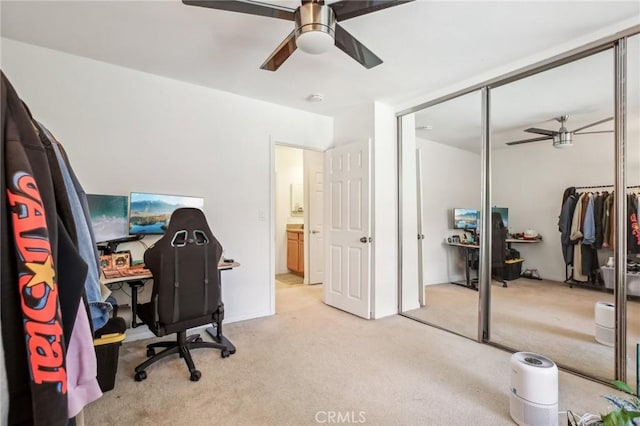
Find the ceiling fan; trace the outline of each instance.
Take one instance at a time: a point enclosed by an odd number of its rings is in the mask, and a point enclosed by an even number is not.
[[[514,145],[546,140],[553,140],[553,146],[556,148],[563,148],[572,146],[572,139],[573,135],[603,133],[612,133],[614,130],[583,132],[582,130],[613,120],[613,117],[609,117],[589,124],[580,128],[569,131],[565,126],[565,122],[568,120],[569,116],[566,115],[553,118],[560,123],[561,127],[558,131],[536,128],[530,128],[523,130],[527,132],[546,135],[542,137],[507,142],[506,145]]]
[[[338,22],[415,0],[342,0],[329,4],[325,4],[324,0],[301,0],[301,5],[294,9],[287,8],[250,0],[182,0],[183,4],[289,20],[295,22],[295,28],[274,51],[260,67],[265,70],[276,71],[293,52],[298,48],[309,53],[317,54],[326,51],[333,44],[368,69],[381,64],[382,60],[345,30]]]

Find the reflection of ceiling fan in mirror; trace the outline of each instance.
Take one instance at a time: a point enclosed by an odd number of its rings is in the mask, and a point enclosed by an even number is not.
[[[262,69],[276,71],[293,52],[298,48],[308,53],[316,54],[325,52],[332,44],[336,46],[359,63],[368,69],[381,64],[382,60],[345,30],[338,22],[394,6],[409,2],[414,0],[364,0],[358,1],[342,0],[327,4],[322,0],[301,0],[301,5],[294,9],[272,5],[262,1],[242,0],[182,0],[184,4],[189,5],[243,13],[287,20],[295,22],[294,30],[288,35],[262,65]]]
[[[529,128],[524,130],[527,132],[545,135],[546,136],[509,142],[505,145],[515,145],[546,140],[553,140],[553,146],[556,148],[563,148],[572,146],[572,139],[573,135],[603,133],[612,133],[613,130],[583,132],[582,130],[613,120],[613,117],[609,117],[570,131],[564,126],[569,117],[567,115],[554,118],[561,126],[558,131],[536,128]]]

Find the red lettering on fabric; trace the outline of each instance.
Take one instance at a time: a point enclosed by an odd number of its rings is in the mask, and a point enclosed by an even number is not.
[[[58,297],[58,289],[43,205],[38,188],[33,177],[26,173],[17,173],[12,182],[15,192],[8,188],[7,195],[10,207],[18,261],[19,276],[18,281],[24,324],[28,361],[32,379],[35,384],[57,383],[59,391],[64,395],[67,390],[67,376],[64,361],[63,329],[60,320],[60,311]]]
[[[631,223],[631,225],[632,235],[636,237],[636,241],[639,246],[640,244],[640,225],[638,222],[636,213],[632,213],[630,217]]]

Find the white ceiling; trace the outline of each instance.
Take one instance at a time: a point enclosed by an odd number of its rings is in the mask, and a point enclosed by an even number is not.
[[[385,61],[380,66],[367,70],[335,47],[323,55],[310,55],[297,50],[276,72],[260,70],[260,65],[293,28],[291,21],[183,5],[180,0],[112,1],[1,1],[1,35],[12,39],[274,103],[332,116],[345,109],[375,101],[397,102],[441,89],[632,18],[640,17],[640,1],[433,1],[419,0],[344,21],[342,26]],[[613,114],[611,53],[595,57],[497,89],[493,97],[493,123],[497,128],[497,142],[536,136],[521,131],[530,126],[556,129],[558,123],[549,121],[557,115],[570,114],[569,130]],[[468,96],[417,115],[417,125],[434,125],[432,132],[418,131],[419,136],[468,148],[479,143],[479,96]],[[272,4],[294,9],[300,2],[271,0]],[[324,94],[324,102],[312,103],[305,99],[312,93]]]

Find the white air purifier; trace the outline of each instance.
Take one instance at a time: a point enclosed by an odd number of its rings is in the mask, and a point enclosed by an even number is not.
[[[519,352],[512,355],[510,362],[511,372],[510,415],[519,426],[558,426],[558,369],[555,363],[548,358],[538,354],[527,352]]]
[[[614,346],[615,336],[615,305],[608,302],[600,301],[595,304],[595,340],[600,343],[609,346]]]

